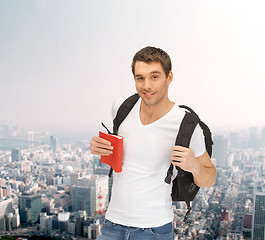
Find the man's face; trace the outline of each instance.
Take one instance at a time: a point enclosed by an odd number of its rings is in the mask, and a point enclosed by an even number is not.
[[[153,106],[168,98],[168,87],[172,80],[173,76],[171,70],[167,78],[160,62],[152,62],[148,63],[140,61],[136,61],[135,66],[135,83],[136,89],[139,95],[147,106]]]

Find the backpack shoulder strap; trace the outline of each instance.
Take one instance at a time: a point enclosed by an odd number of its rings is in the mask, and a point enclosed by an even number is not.
[[[119,127],[124,120],[132,109],[138,100],[139,99],[139,95],[137,93],[129,97],[122,103],[117,112],[116,116],[113,121],[113,133],[114,135],[118,135],[118,131]],[[110,168],[109,175],[109,177],[111,177],[114,169]]]
[[[179,145],[185,147],[189,147],[191,138],[195,128],[199,122],[200,120],[198,116],[194,113],[190,112],[186,112],[186,113],[180,125],[179,131],[176,138],[175,145]]]
[[[203,131],[205,144],[206,148],[206,150],[209,156],[211,157],[212,155],[212,145],[214,144],[212,138],[212,134],[209,128],[204,122],[200,121],[199,124]]]
[[[138,94],[134,94],[128,98],[122,103],[117,112],[116,116],[113,121],[113,134],[117,135],[118,133],[118,129],[120,125],[124,120],[132,109],[138,100],[139,99],[139,95]]]
[[[176,138],[175,145],[179,145],[185,147],[189,147],[191,139],[193,133],[195,128],[199,122],[200,120],[196,114],[191,112],[186,112],[186,113],[180,125],[179,131]],[[171,163],[166,176],[165,181],[166,183],[170,184],[172,175],[173,175],[173,164]],[[182,169],[178,168],[179,171],[182,171],[180,170]],[[181,172],[178,173],[181,174]]]
[[[200,120],[198,121],[200,122],[198,122],[203,131],[205,144],[206,148],[206,152],[207,151],[209,156],[211,157],[212,153],[212,144],[213,146],[212,134],[209,128],[205,123]],[[179,107],[187,109],[188,111],[196,115],[197,116],[198,116],[190,107],[183,105],[179,105]]]

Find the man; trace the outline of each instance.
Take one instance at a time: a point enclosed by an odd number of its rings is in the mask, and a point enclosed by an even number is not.
[[[173,79],[170,58],[166,52],[158,48],[146,47],[135,54],[131,66],[134,77],[136,89],[140,97],[131,111],[119,128],[119,135],[124,137],[123,165],[121,173],[114,173],[114,179],[110,204],[106,213],[105,222],[101,230],[98,240],[133,239],[137,240],[160,239],[174,239],[172,225],[173,215],[171,195],[171,185],[164,182],[170,163],[192,173],[194,177],[194,182],[200,187],[210,187],[215,184],[216,170],[205,148],[202,130],[197,126],[193,134],[189,148],[174,146],[176,135],[185,112],[168,98],[168,88]],[[111,155],[113,148],[110,142],[98,137],[93,137],[90,147],[91,153],[97,155]],[[122,102],[122,100],[114,102],[113,109],[113,118]]]

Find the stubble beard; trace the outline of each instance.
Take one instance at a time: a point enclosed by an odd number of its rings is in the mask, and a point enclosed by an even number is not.
[[[143,96],[142,98],[142,102],[143,101],[145,105],[149,107],[154,106],[160,103],[164,98],[166,94],[166,92],[164,92],[162,96],[157,96],[158,93],[156,93],[154,97],[158,97],[158,99],[155,99],[151,101],[146,100]]]

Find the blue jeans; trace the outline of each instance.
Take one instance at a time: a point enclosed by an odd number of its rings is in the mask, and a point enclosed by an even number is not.
[[[172,224],[171,222],[160,227],[150,228],[143,228],[129,227],[122,225],[113,223],[108,220],[106,218],[99,234],[97,238],[97,240],[159,240],[157,239],[164,240],[174,240],[174,236]]]

